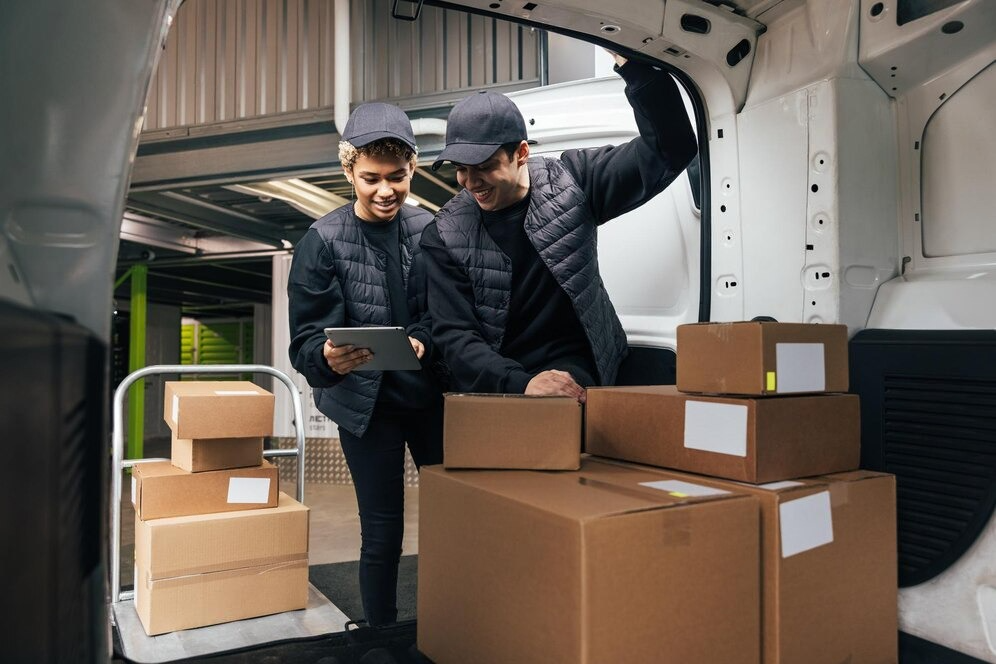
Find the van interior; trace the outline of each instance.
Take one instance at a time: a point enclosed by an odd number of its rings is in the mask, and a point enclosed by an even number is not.
[[[696,161],[666,192],[602,229],[599,266],[632,348],[618,381],[630,385],[674,383],[678,324],[756,319],[847,325],[852,392],[861,396],[861,467],[895,474],[897,481],[900,662],[996,662],[996,225],[991,201],[996,93],[996,3],[988,0],[577,0],[392,0],[147,0],[143,2],[15,0],[0,6],[1,110],[9,130],[0,136],[0,397],[10,450],[2,481],[4,559],[10,573],[3,625],[11,661],[106,661],[112,657],[109,566],[111,394],[127,373],[144,365],[192,363],[266,364],[289,373],[285,282],[295,243],[314,220],[351,197],[334,149],[351,105],[374,100],[395,102],[410,115],[421,146],[412,202],[435,211],[459,190],[452,167],[428,168],[443,146],[447,110],[471,90],[486,87],[509,94],[523,112],[538,154],[622,142],[635,135],[635,122],[602,48],[654,63],[679,80],[700,144]],[[143,432],[160,432],[161,385],[149,381],[129,396],[129,456],[141,459]],[[295,425],[291,400],[281,397],[277,437],[305,425],[309,436],[335,436],[334,425],[310,413]],[[194,342],[228,335],[240,342]],[[228,324],[222,334],[202,321]]]

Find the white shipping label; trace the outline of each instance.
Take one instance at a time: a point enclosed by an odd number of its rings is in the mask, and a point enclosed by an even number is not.
[[[171,420],[174,424],[178,422],[179,402],[179,396],[174,393],[172,401],[172,407]]]
[[[685,405],[684,447],[699,450],[742,457],[746,457],[747,449],[747,423],[748,409],[746,405],[717,403],[688,400]]]
[[[672,496],[681,497],[695,497],[728,494],[728,491],[677,480],[665,480],[661,481],[644,482],[639,485],[667,492]]]
[[[229,482],[227,501],[229,503],[247,503],[264,504],[268,502],[269,496],[270,478],[240,478],[232,477]]]
[[[759,488],[775,491],[785,488],[789,488],[793,487],[802,486],[803,482],[793,481],[782,481],[778,482],[773,482],[759,485],[755,485]]]
[[[131,501],[133,505],[136,505],[137,481],[133,474],[131,480]]]
[[[253,395],[257,395],[261,393],[254,390],[215,390],[215,395],[226,396],[236,396]]]
[[[782,557],[786,558],[833,542],[832,512],[829,491],[824,491],[806,497],[782,503],[779,507]]]
[[[776,343],[776,354],[777,393],[816,392],[825,391],[826,386],[825,373],[824,344],[820,343]]]

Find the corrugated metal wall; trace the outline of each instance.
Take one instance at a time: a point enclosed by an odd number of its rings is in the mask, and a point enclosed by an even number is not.
[[[332,53],[333,23],[332,0],[187,0],[178,11],[150,89],[144,130],[245,119],[279,113],[331,108],[334,77]],[[352,0],[351,9],[353,101],[418,96],[456,89],[538,79],[538,32],[503,21],[425,6],[417,23],[394,20],[390,15],[392,0]]]

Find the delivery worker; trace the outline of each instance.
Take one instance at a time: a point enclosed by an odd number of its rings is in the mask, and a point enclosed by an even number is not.
[[[372,102],[355,108],[342,132],[338,154],[347,179],[355,188],[355,201],[334,210],[314,223],[296,246],[288,281],[291,362],[309,380],[318,409],[337,424],[343,451],[355,486],[361,526],[359,580],[366,621],[374,627],[397,621],[396,587],[404,524],[404,468],[406,443],[417,466],[442,462],[442,391],[430,367],[435,360],[426,303],[426,280],[420,257],[419,237],[433,215],[406,204],[416,163],[417,147],[410,122],[400,108]],[[334,345],[324,334],[325,327],[402,326],[423,367],[417,371],[363,371],[363,366],[372,356],[368,349]]]
[[[566,151],[558,158],[531,157],[524,119],[510,98],[484,90],[459,101],[449,114],[445,146],[433,168],[449,160],[456,166],[456,178],[463,190],[443,207],[421,237],[429,279],[429,302],[435,342],[442,349],[456,391],[570,396],[584,402],[584,387],[612,384],[628,348],[625,334],[601,280],[597,259],[597,226],[637,207],[662,191],[683,171],[696,153],[696,142],[677,85],[667,71],[616,56],[616,70],[626,82],[626,95],[633,108],[640,136],[620,146]]]

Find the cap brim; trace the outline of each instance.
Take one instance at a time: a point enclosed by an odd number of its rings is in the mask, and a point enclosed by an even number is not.
[[[465,165],[476,165],[487,161],[500,148],[502,144],[481,144],[455,143],[445,147],[432,166],[432,170],[437,170],[447,161]]]
[[[376,131],[351,137],[348,139],[342,138],[356,148],[360,148],[376,141],[387,138],[396,140],[413,149],[417,149],[410,139],[396,133],[388,131]]]

